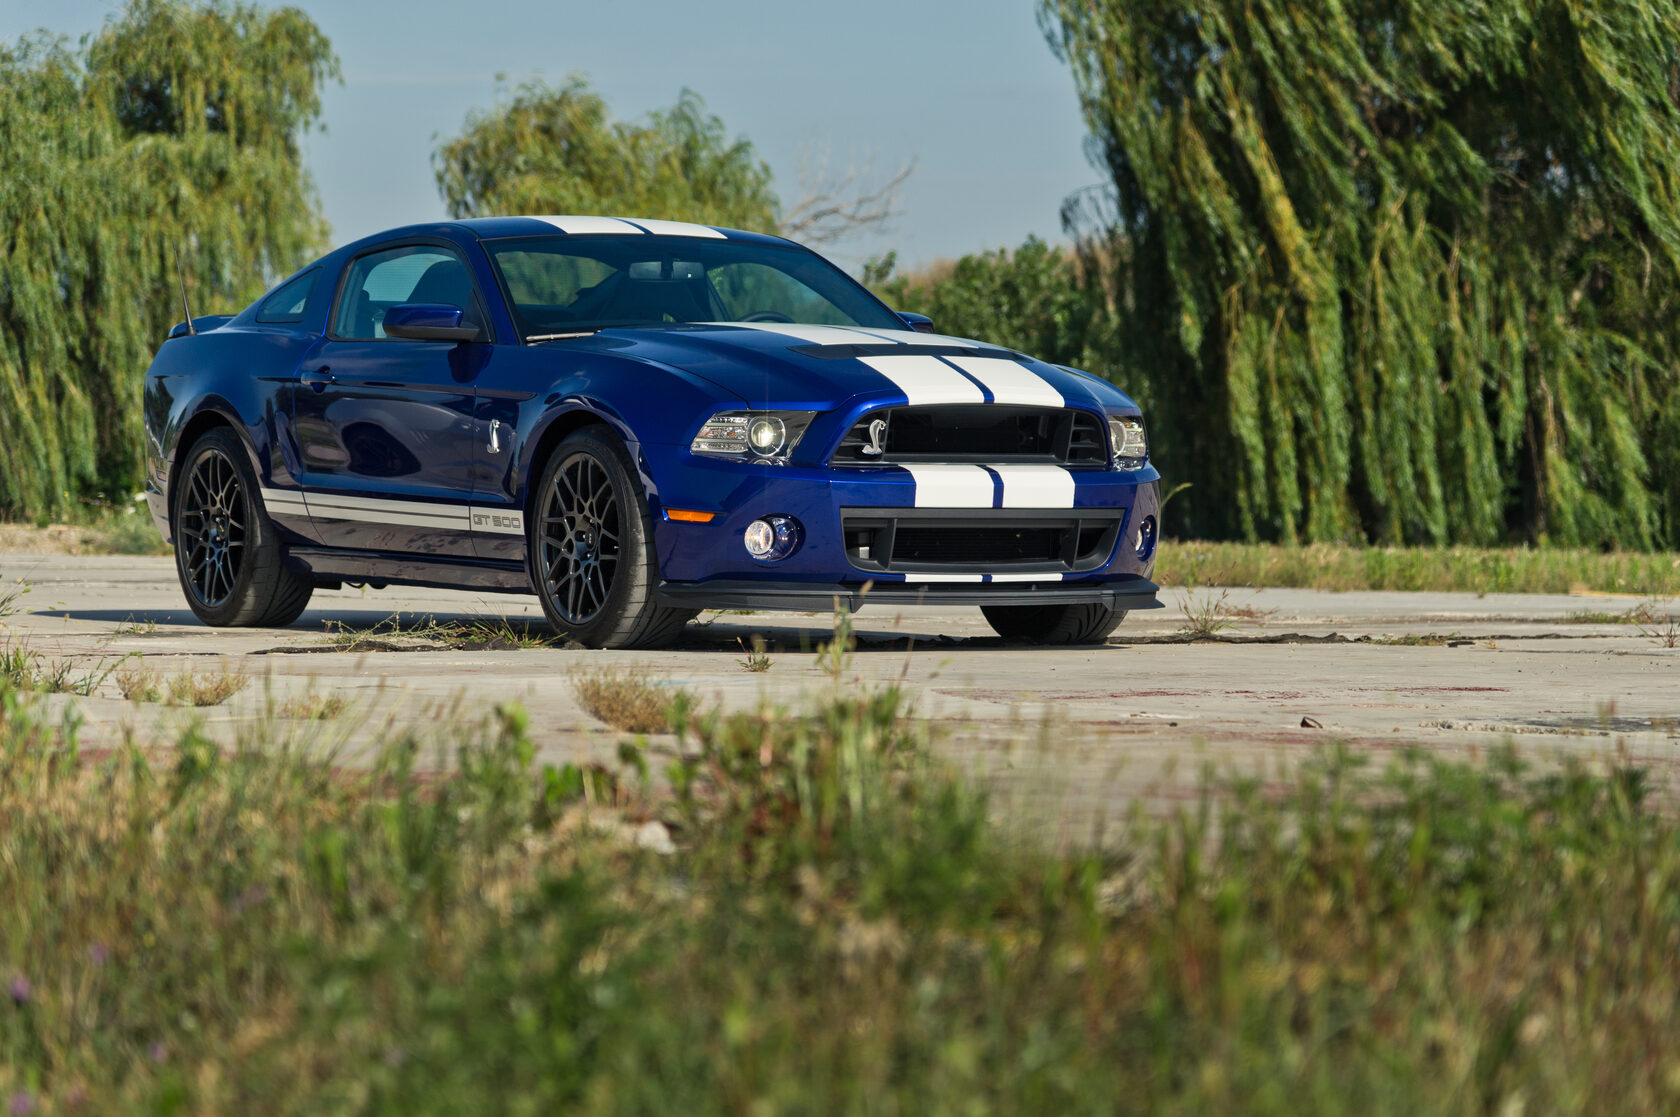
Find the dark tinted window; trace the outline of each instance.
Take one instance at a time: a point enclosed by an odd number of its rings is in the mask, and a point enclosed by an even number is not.
[[[352,263],[333,316],[333,336],[346,340],[369,340],[387,337],[382,326],[385,312],[394,306],[409,303],[451,305],[463,310],[463,325],[482,327],[482,319],[471,274],[463,260],[451,249],[433,245],[411,245],[364,255]]]
[[[718,239],[645,235],[563,235],[504,239],[485,243],[508,293],[522,336],[531,338],[618,326],[676,323],[783,322],[905,330],[905,324],[833,265],[812,252],[793,246]]]
[[[306,306],[318,276],[319,271],[312,271],[285,284],[264,300],[256,316],[259,323],[296,323],[302,320]]]

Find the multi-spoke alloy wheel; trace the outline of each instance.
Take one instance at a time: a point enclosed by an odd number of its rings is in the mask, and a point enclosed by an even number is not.
[[[671,642],[695,612],[657,604],[658,563],[654,552],[652,521],[628,453],[611,430],[595,425],[573,432],[559,444],[536,475],[527,538],[531,581],[551,625],[589,647],[648,648]]]
[[[204,606],[214,609],[225,604],[233,593],[244,558],[250,513],[246,496],[232,461],[218,449],[211,449],[194,461],[185,482],[178,513],[179,538],[177,545],[185,550],[185,580],[188,588]]]
[[[267,517],[247,448],[233,429],[222,427],[207,431],[188,450],[171,485],[173,537],[179,579],[192,611],[205,623],[216,626],[281,626],[291,624],[306,608],[315,587],[307,578],[287,568],[276,529]]]
[[[542,500],[540,565],[544,575],[544,587],[563,623],[583,626],[598,617],[606,606],[622,553],[620,501],[607,467],[585,448],[566,455],[555,472]]]

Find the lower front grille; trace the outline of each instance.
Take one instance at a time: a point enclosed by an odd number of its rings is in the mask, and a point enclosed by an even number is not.
[[[1099,569],[1112,557],[1126,514],[1118,509],[976,511],[920,509],[847,509],[841,514],[846,551],[853,566],[869,572],[1022,573],[1075,573]]]

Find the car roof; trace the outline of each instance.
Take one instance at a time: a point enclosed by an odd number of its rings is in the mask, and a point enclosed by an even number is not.
[[[481,240],[540,235],[650,235],[732,240],[789,245],[795,243],[774,235],[687,222],[645,218],[625,218],[585,215],[547,215],[475,218],[416,224],[385,230],[360,239],[344,248],[357,249],[388,240],[414,236],[434,236],[453,231],[466,231]]]

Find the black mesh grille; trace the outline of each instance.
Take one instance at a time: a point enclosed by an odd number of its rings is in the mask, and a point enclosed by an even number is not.
[[[989,404],[890,407],[865,413],[843,439],[831,462],[837,465],[869,465],[917,462],[1043,463],[1102,467],[1108,463],[1106,426],[1099,415],[1073,408],[1024,407]]]
[[[1009,569],[1050,574],[1093,570],[1105,564],[1113,553],[1125,517],[1120,510],[1088,509],[1075,510],[949,511],[918,509],[847,509],[841,517],[847,555],[854,566],[867,571],[907,571],[992,572]]]
[[[897,530],[892,559],[898,563],[1052,563],[1062,561],[1064,546],[1064,531],[1050,528],[927,527],[902,526]]]

